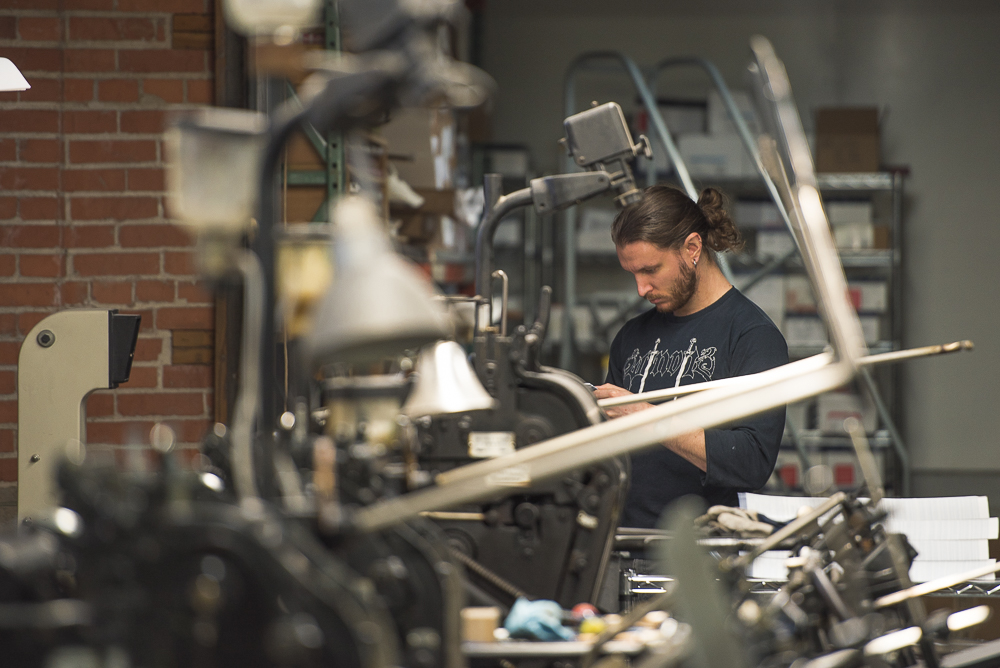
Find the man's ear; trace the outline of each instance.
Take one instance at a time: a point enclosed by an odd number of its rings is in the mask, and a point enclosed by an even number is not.
[[[696,232],[692,232],[685,239],[682,247],[689,257],[695,260],[700,259],[703,248],[702,236]]]

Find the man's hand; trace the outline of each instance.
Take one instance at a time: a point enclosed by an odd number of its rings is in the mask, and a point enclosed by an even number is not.
[[[648,409],[654,406],[649,403],[633,403],[619,406],[609,407],[604,409],[609,418],[616,418],[625,415]],[[612,384],[605,384],[595,388],[594,395],[597,399],[602,399],[612,397],[631,396],[633,393]]]

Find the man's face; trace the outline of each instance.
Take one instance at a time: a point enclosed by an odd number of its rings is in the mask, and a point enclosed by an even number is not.
[[[661,249],[647,242],[639,241],[616,248],[621,267],[635,276],[638,294],[654,305],[659,312],[666,313],[673,312],[683,307],[693,296],[696,286],[696,275],[693,268],[682,261],[681,250]]]

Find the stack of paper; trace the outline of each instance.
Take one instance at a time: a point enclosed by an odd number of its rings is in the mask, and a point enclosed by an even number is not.
[[[904,534],[918,553],[908,575],[915,582],[922,582],[995,564],[995,560],[989,558],[988,540],[997,538],[1000,525],[997,517],[990,517],[987,497],[970,496],[964,497],[910,498],[885,498],[879,506],[888,513],[884,526],[888,532]],[[807,497],[791,497],[755,494],[741,495],[741,506],[757,511],[776,521],[788,521],[795,518],[801,508],[818,506],[826,499]],[[771,551],[758,558],[751,566],[749,577],[771,580],[787,580],[787,570],[783,564],[790,554],[783,551]],[[994,580],[994,575],[987,575],[980,580]]]

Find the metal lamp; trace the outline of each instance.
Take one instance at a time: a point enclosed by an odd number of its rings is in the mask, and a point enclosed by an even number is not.
[[[402,414],[412,417],[460,413],[470,411],[492,409],[497,403],[487,392],[472,369],[461,346],[453,341],[441,341],[436,344],[425,348],[421,353],[416,366],[418,377],[414,388],[401,410]]]
[[[166,174],[171,215],[198,233],[213,233],[235,237],[246,231],[255,207],[267,118],[256,112],[214,108],[201,110],[182,118],[167,131],[165,136],[168,161]]]
[[[313,367],[338,363],[352,364],[373,362],[448,337],[448,321],[441,307],[434,301],[432,288],[425,277],[391,250],[388,239],[380,224],[374,205],[362,196],[342,197],[333,213],[336,231],[334,250],[335,281],[323,298],[316,312],[313,329],[308,336],[306,349]]]

